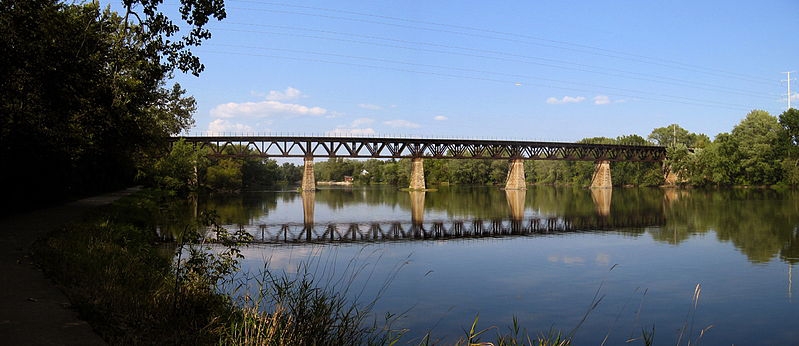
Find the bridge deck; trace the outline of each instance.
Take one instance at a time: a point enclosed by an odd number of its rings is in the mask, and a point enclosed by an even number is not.
[[[664,160],[666,156],[666,148],[659,146],[618,145],[498,140],[443,139],[345,137],[246,136],[195,136],[193,137],[174,137],[170,139],[173,143],[181,139],[198,147],[209,150],[211,156],[228,156],[243,157],[248,156],[271,157],[324,158],[430,158],[480,159],[523,159],[546,160],[597,161],[642,161],[655,162]]]

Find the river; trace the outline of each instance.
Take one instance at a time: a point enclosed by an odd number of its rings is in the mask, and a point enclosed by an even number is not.
[[[392,327],[409,329],[401,342],[415,344],[427,333],[445,345],[464,335],[477,315],[479,329],[496,326],[482,339],[492,339],[497,332],[508,333],[514,317],[532,337],[553,329],[573,334],[575,344],[619,345],[636,338],[633,344],[642,344],[642,330],[653,332],[655,344],[694,344],[783,345],[799,343],[799,293],[793,286],[794,265],[799,261],[799,193],[756,189],[694,190],[617,188],[609,190],[549,187],[532,187],[525,191],[504,191],[495,187],[443,187],[427,192],[411,192],[379,187],[325,187],[314,193],[284,192],[255,192],[200,201],[200,208],[215,209],[228,229],[246,228],[259,242],[244,249],[243,271],[255,273],[263,270],[296,272],[301,262],[306,264],[321,283],[349,282],[347,293],[364,304],[377,297],[373,312],[379,321],[388,311],[398,316]]]

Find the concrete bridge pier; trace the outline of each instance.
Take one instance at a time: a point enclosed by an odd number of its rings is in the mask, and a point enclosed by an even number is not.
[[[612,193],[612,189],[608,188],[602,188],[598,189],[590,189],[591,196],[595,207],[595,212],[600,216],[606,217],[610,215],[611,207]]]
[[[301,189],[303,191],[315,191],[316,189],[314,173],[313,162],[313,157],[304,157],[304,166],[302,182]]]
[[[524,161],[521,159],[512,159],[510,161],[508,173],[506,180],[505,190],[527,190],[526,185],[524,171]]]
[[[591,187],[592,189],[599,188],[605,188],[609,189],[612,188],[612,180],[611,175],[610,162],[606,160],[596,162],[595,168],[592,179]]]
[[[414,191],[424,191],[426,188],[424,176],[423,158],[419,157],[413,157],[412,160],[412,164],[410,177],[409,190]]]
[[[520,221],[524,218],[524,213],[526,193],[526,189],[506,189],[505,192],[510,214],[511,220],[516,221]]]
[[[412,224],[417,225],[421,225],[424,221],[424,215],[425,191],[409,191],[410,200],[411,204],[411,214]]]
[[[303,223],[306,228],[312,228],[314,224],[314,217],[315,195],[315,191],[311,190],[309,191],[302,191],[301,195],[303,207]]]

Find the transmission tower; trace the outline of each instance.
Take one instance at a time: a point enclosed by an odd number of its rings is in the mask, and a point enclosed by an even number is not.
[[[791,73],[795,71],[787,71],[789,72],[784,72],[782,73],[787,74],[787,84],[787,103],[788,109],[791,109],[791,87],[790,89],[791,83]]]

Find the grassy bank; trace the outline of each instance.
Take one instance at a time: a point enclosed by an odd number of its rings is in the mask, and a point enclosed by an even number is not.
[[[112,344],[149,344],[164,343],[179,344],[188,343],[207,344],[215,342],[224,329],[225,323],[232,315],[229,299],[205,290],[194,289],[189,282],[176,283],[173,265],[174,245],[161,243],[155,231],[153,215],[157,215],[163,207],[163,196],[153,192],[145,192],[125,198],[112,206],[101,208],[80,222],[69,224],[54,232],[34,246],[34,258],[47,274],[51,276],[68,296],[73,306],[105,340]]]
[[[237,238],[215,225],[212,214],[199,217],[206,223],[177,225],[185,231],[167,243],[156,231],[158,219],[180,224],[173,202],[158,191],[145,191],[97,211],[82,221],[67,225],[34,244],[34,257],[39,265],[66,293],[75,308],[109,344],[234,344],[238,345],[351,344],[388,344],[398,339],[401,333],[390,329],[385,323],[369,323],[369,304],[363,306],[349,302],[335,287],[317,287],[310,275],[288,276],[274,276],[266,270],[256,282],[259,286],[254,294],[244,294],[235,299],[216,290],[221,285],[232,286],[226,281],[237,268],[239,256]],[[209,230],[216,240],[212,243],[198,234]]]

